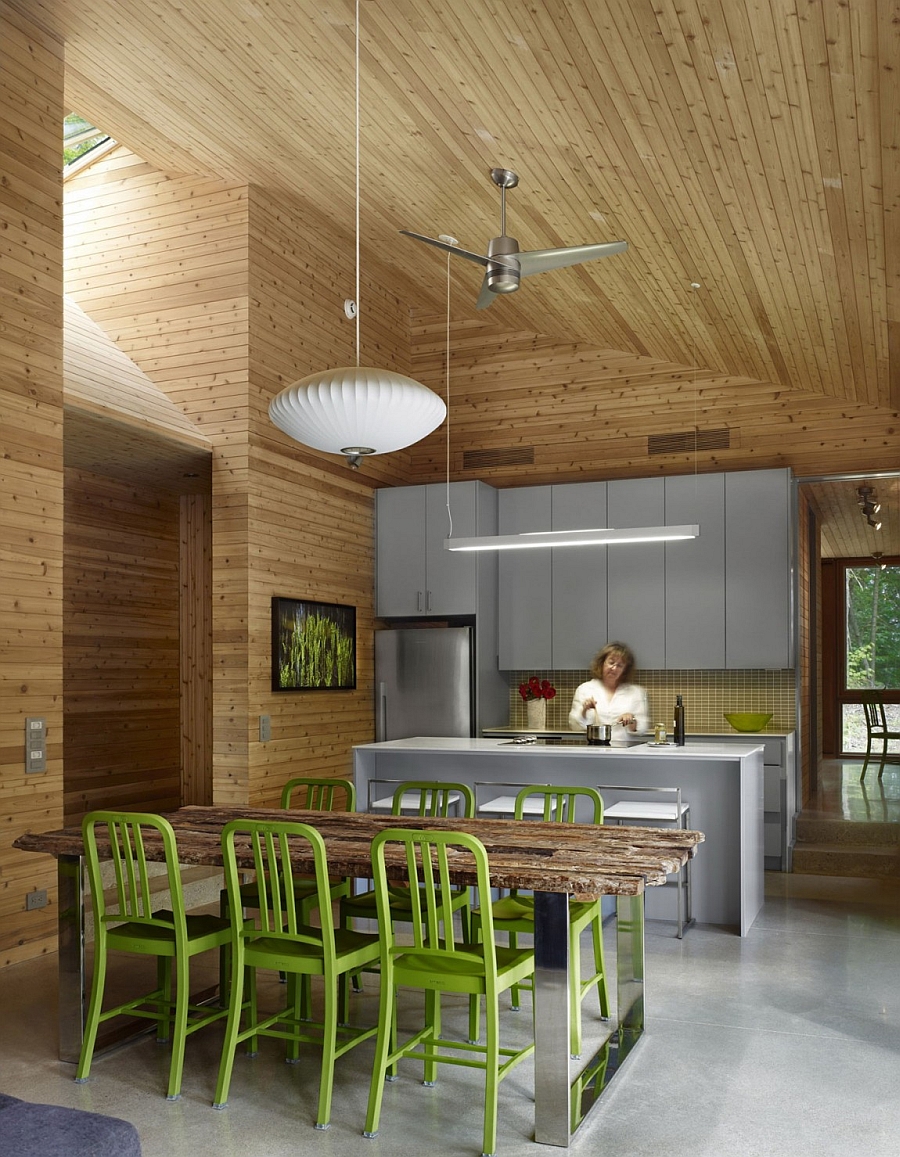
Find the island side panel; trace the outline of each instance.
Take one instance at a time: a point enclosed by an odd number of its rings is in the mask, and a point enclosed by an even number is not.
[[[670,750],[553,748],[503,745],[487,740],[417,740],[367,745],[354,748],[354,770],[360,809],[367,807],[369,781],[379,780],[378,796],[391,795],[391,781],[414,779],[457,781],[476,787],[479,804],[498,794],[515,794],[507,784],[553,784],[681,787],[684,799],[691,804],[691,828],[704,832],[706,838],[693,861],[693,913],[697,922],[729,926],[746,935],[760,907],[763,889],[762,748],[745,749],[743,754],[705,744]],[[668,889],[649,888],[646,897],[648,919],[669,918],[674,910]],[[628,793],[603,792],[607,805]]]

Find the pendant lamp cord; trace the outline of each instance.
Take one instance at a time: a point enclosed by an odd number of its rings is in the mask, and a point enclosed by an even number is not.
[[[446,260],[447,264],[446,297],[445,352],[446,427],[445,432],[446,460],[446,502],[449,528],[448,538],[452,537],[452,516],[450,504],[450,315],[451,293],[451,271],[450,254],[448,250]]]
[[[356,368],[360,367],[360,37],[359,0],[356,0],[355,9],[355,293],[356,305],[355,326],[356,348]]]
[[[694,386],[694,451],[695,511],[698,506],[698,452],[699,436],[698,413],[698,399],[699,395],[697,355],[697,332],[698,322],[697,291],[701,288],[700,283],[691,282],[690,286],[692,295],[693,311],[693,344],[692,355]]]

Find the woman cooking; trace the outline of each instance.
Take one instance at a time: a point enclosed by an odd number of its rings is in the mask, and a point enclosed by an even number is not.
[[[592,679],[580,685],[575,692],[569,718],[570,729],[584,731],[589,724],[613,724],[612,739],[624,740],[629,733],[646,732],[649,726],[649,711],[647,698],[644,689],[629,682],[635,663],[633,652],[624,643],[610,642],[598,653],[591,666]]]

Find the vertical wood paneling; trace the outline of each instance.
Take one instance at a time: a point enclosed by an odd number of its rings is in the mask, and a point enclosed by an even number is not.
[[[11,849],[12,840],[26,830],[48,830],[62,822],[62,551],[63,533],[62,378],[62,250],[60,130],[64,114],[62,48],[4,5],[0,5],[0,171],[0,479],[0,965],[25,959],[53,949],[56,941],[55,861]],[[48,770],[41,774],[24,774],[25,716],[46,717]],[[52,904],[43,910],[25,911],[26,891],[47,888]]]
[[[65,822],[78,823],[85,812],[102,806],[168,811],[181,803],[179,615],[179,498],[173,494],[67,469],[65,509],[65,646],[64,650],[65,758]]]
[[[211,501],[207,495],[183,495],[180,500],[180,538],[179,561],[180,598],[179,607],[180,637],[181,803],[186,804],[208,804],[212,802],[212,710]]]

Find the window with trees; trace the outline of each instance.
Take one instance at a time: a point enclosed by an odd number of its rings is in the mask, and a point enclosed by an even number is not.
[[[884,692],[889,724],[900,725],[900,594],[900,564],[877,563],[870,565],[846,565],[845,570],[845,662],[842,731],[842,749],[846,752],[864,751],[866,744],[865,720],[860,702],[852,702],[854,693],[878,688]]]

